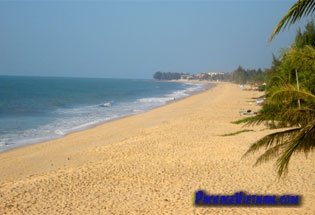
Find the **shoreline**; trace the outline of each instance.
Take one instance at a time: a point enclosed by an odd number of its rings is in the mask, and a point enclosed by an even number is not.
[[[315,212],[315,185],[313,181],[315,174],[313,167],[315,158],[312,153],[306,160],[304,154],[298,154],[292,157],[289,168],[289,176],[276,182],[276,173],[273,167],[274,160],[256,167],[252,167],[259,154],[244,159],[240,158],[254,141],[274,131],[261,126],[250,127],[253,131],[225,137],[221,135],[242,130],[243,126],[230,123],[241,118],[238,110],[250,108],[254,111],[260,108],[247,100],[262,93],[255,91],[243,91],[236,84],[221,83],[205,91],[151,110],[147,112],[112,121],[89,129],[70,134],[62,138],[0,153],[0,193],[1,199],[0,210],[7,214],[167,214],[284,214],[311,214]],[[195,207],[192,203],[192,196],[198,189],[214,195],[224,194],[229,195],[241,191],[251,194],[282,195],[287,194],[303,196],[303,204],[297,207]]]
[[[2,154],[11,153],[15,153],[16,150],[18,154],[19,154],[24,151],[31,151],[37,148],[42,148],[46,145],[50,145],[54,142],[58,142],[58,143],[62,142],[63,139],[76,134],[80,135],[80,133],[87,132],[94,129],[100,128],[110,123],[112,123],[118,121],[127,119],[138,116],[141,117],[141,115],[145,114],[158,109],[167,107],[169,105],[188,99],[197,95],[205,93],[210,90],[214,88],[215,88],[218,83],[211,83],[211,85],[207,88],[202,91],[197,92],[193,93],[188,96],[178,99],[170,101],[165,104],[161,106],[155,107],[151,109],[144,112],[133,114],[128,115],[109,120],[105,122],[80,130],[71,132],[59,137],[40,142],[27,144],[8,149],[4,151],[0,151],[0,163],[1,161],[1,156]],[[48,167],[49,170],[53,170],[57,168],[56,167],[52,168],[53,167]],[[190,82],[194,83],[196,82],[188,81],[184,83],[188,83]],[[0,176],[0,184],[2,180]],[[58,147],[62,147],[60,146],[55,146]],[[209,82],[206,83],[210,84]],[[201,81],[196,81],[199,82]]]
[[[168,101],[165,104],[158,106],[152,108],[138,113],[129,113],[129,114],[110,119],[103,122],[101,122],[84,127],[80,129],[76,129],[67,133],[64,134],[58,137],[49,137],[43,138],[45,137],[35,138],[36,139],[41,139],[38,141],[32,141],[30,140],[25,143],[22,143],[14,144],[14,146],[11,146],[5,149],[0,150],[0,154],[3,153],[23,147],[32,145],[39,144],[55,140],[66,137],[68,135],[90,129],[112,121],[119,120],[127,117],[145,113],[157,108],[163,107],[164,106],[181,100],[195,95],[211,88],[215,86],[215,83],[197,81],[201,83],[202,84],[207,84],[210,86],[200,91],[197,91],[192,93],[187,96],[180,98]],[[182,82],[185,83],[196,83],[196,81],[194,81],[188,81]],[[164,81],[167,82],[169,81]]]

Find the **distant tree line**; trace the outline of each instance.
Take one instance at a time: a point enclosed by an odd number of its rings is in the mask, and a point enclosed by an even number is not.
[[[183,73],[175,73],[167,72],[163,72],[157,71],[159,72],[155,72],[153,77],[155,78],[153,79],[160,80],[177,80],[181,78],[181,75],[186,75]]]
[[[261,69],[245,69],[241,66],[240,66],[234,71],[229,73],[225,73],[225,78],[223,78],[227,81],[233,82],[238,84],[255,83],[261,83],[265,81],[265,71],[264,71]]]
[[[239,66],[235,71],[227,73],[216,73],[218,74],[212,73],[191,74],[185,73],[162,72],[159,71],[154,73],[153,78],[156,80],[177,80],[182,79],[193,80],[197,80],[220,81],[227,81],[239,84],[254,83],[261,83],[265,82],[267,73],[271,69],[267,69],[264,71],[261,69],[245,69],[241,66]]]

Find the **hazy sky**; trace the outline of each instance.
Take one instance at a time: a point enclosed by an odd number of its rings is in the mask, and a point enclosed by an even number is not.
[[[267,41],[275,26],[295,1],[287,0],[256,0],[240,1],[236,0],[184,1],[65,1],[0,1],[0,75],[26,75],[88,77],[129,78],[151,78],[155,71],[172,72],[199,73],[213,71],[232,72],[240,65],[245,68],[254,69],[270,67],[272,59],[272,53],[278,55],[282,48],[286,48],[293,42],[298,24],[282,32],[268,45]]]

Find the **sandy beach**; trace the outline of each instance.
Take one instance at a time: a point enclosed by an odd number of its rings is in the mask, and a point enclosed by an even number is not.
[[[214,87],[203,92],[145,113],[109,122],[93,128],[68,135],[66,137],[5,152],[0,153],[0,214],[184,214],[315,214],[315,153],[310,153],[307,159],[304,154],[298,154],[293,157],[290,163],[288,176],[280,180],[277,179],[273,161],[256,167],[252,166],[259,154],[254,154],[244,159],[240,159],[252,143],[265,135],[273,132],[263,126],[245,127],[230,123],[245,116],[240,116],[239,111],[250,109],[255,112],[260,108],[251,98],[261,96],[262,92],[241,90],[236,84],[220,83]],[[212,195],[231,195],[241,190],[249,194],[274,195],[292,194],[302,196],[302,204],[294,207],[265,207],[223,206],[195,207],[192,202],[193,193],[201,189]],[[222,136],[222,135],[239,131],[244,129],[252,129],[253,131],[241,133],[233,136]]]

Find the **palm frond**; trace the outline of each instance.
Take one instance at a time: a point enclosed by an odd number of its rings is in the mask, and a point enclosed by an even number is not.
[[[292,129],[273,133],[264,137],[257,141],[253,144],[251,146],[242,157],[243,158],[247,156],[252,153],[254,153],[265,146],[266,150],[267,150],[275,146],[282,144],[286,140],[291,137],[297,132],[301,129],[299,128],[294,128]]]
[[[257,166],[279,156],[279,151],[282,151],[285,145],[285,143],[281,143],[279,144],[274,146],[266,150],[263,154],[258,157],[254,165],[255,166]]]
[[[268,112],[270,113],[262,114],[260,113],[257,115],[248,119],[245,125],[246,126],[251,126],[264,124],[268,126],[268,127],[275,128],[280,128],[277,126],[277,122],[281,121],[281,119],[277,113],[278,112]]]
[[[269,39],[269,42],[272,41],[272,40],[275,36],[277,34],[283,29],[293,24],[297,21],[301,19],[303,17],[308,15],[313,12],[314,12],[315,8],[315,1],[313,0],[298,0],[289,10],[285,15],[280,21],[272,33]]]
[[[280,119],[288,124],[288,126],[304,125],[308,124],[309,121],[315,120],[315,111],[314,106],[312,107],[308,107],[303,104],[303,107],[299,108],[292,108],[286,109],[280,112],[279,115],[279,119]]]
[[[288,55],[297,56],[304,59],[309,59],[314,60],[315,58],[315,48],[309,45],[307,45],[302,49],[291,49],[287,51],[287,53]]]
[[[313,120],[304,127],[301,130],[297,135],[295,138],[296,139],[299,141],[299,144],[297,148],[297,151],[304,151],[306,154],[314,148],[315,148],[315,120]]]
[[[277,167],[278,177],[287,174],[288,170],[289,162],[293,154],[297,152],[303,152],[307,155],[309,152],[315,148],[315,120],[313,120],[306,125],[306,126],[273,133],[262,138],[253,144],[251,146],[243,156],[242,159],[250,154],[257,152],[260,149],[264,147],[266,148],[265,152],[258,157],[254,165],[255,166],[268,161],[274,158],[278,158],[276,162]]]
[[[287,51],[284,58],[285,58],[286,61],[288,61],[291,67],[297,69],[298,71],[302,70],[303,71],[308,69],[313,70],[315,69],[315,48],[311,46],[307,45],[304,48],[300,49],[296,49],[294,48]]]
[[[311,121],[315,119],[315,99],[308,99],[305,95],[304,98],[305,100],[301,99],[301,107],[298,107],[297,103],[297,99],[302,97],[298,97],[298,95],[291,95],[283,96],[286,94],[280,94],[278,98],[271,101],[267,101],[257,115],[248,119],[245,125],[250,126],[256,125],[265,124],[270,127],[276,128],[297,126],[304,125]],[[307,92],[306,96],[310,96]]]
[[[296,152],[302,151],[307,155],[311,150],[315,148],[315,144],[314,140],[315,136],[315,121],[313,121],[303,128],[300,129],[300,130],[292,140],[287,142],[287,146],[284,150],[283,154],[279,157],[277,161],[278,171],[278,175],[280,178],[283,174],[287,174],[288,170],[288,167],[291,156]]]
[[[310,92],[310,91],[302,89],[298,89],[294,86],[290,84],[287,84],[287,85],[280,87],[282,88],[272,94],[270,98],[272,100],[280,98],[280,99],[284,97],[294,98],[298,97],[306,99],[314,100],[315,102],[315,95]]]

